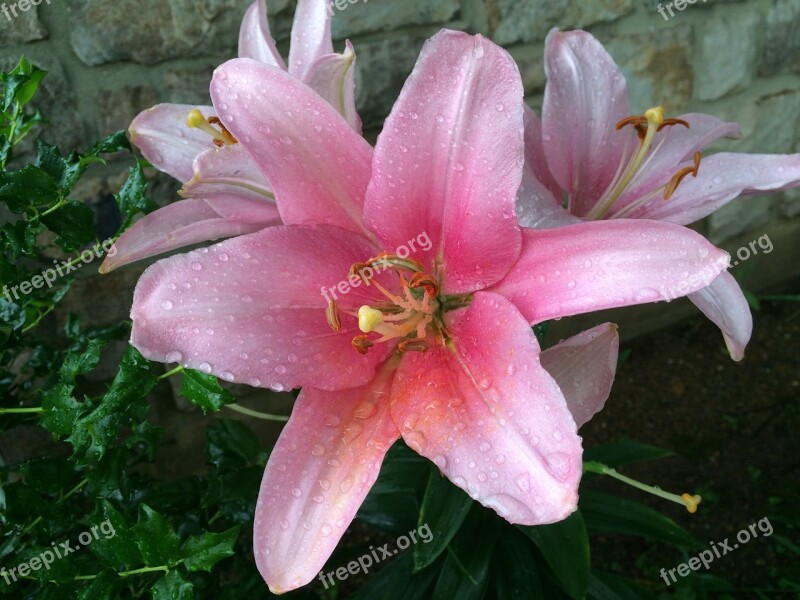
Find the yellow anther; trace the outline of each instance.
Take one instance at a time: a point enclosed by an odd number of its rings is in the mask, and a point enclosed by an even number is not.
[[[649,124],[653,125],[658,126],[662,125],[664,121],[664,108],[660,106],[648,109],[645,113],[645,116]]]
[[[383,313],[369,306],[365,305],[359,308],[358,315],[359,329],[364,333],[370,333],[383,323],[384,317]]]
[[[691,495],[687,493],[683,493],[681,497],[689,513],[694,513],[697,511],[698,505],[701,501],[701,496],[697,495]]]

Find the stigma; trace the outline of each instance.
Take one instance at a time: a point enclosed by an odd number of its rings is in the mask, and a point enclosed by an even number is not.
[[[210,135],[213,139],[214,144],[219,147],[236,144],[237,142],[236,138],[227,130],[218,117],[214,116],[205,118],[199,109],[192,109],[189,114],[186,122],[188,127],[198,129]]]
[[[655,135],[665,128],[679,125],[690,129],[690,124],[685,120],[673,118],[665,118],[663,106],[649,108],[642,116],[629,116],[615,124],[617,131],[629,126],[633,127],[639,140],[639,148],[631,154],[626,149],[623,153],[623,159],[612,181],[603,194],[586,216],[590,221],[605,218],[611,209],[625,192],[637,185],[636,179],[644,167],[661,148],[663,141],[654,147]],[[624,208],[613,215],[614,219],[624,217],[660,194],[665,201],[671,197],[685,178],[690,175],[696,177],[699,171],[701,156],[700,152],[695,152],[693,166],[680,169],[666,184],[627,204]]]

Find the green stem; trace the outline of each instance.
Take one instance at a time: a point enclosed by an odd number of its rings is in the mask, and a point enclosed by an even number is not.
[[[166,379],[184,370],[184,366],[179,366],[156,378],[158,379],[155,380],[160,381]]]
[[[290,418],[287,416],[274,415],[260,412],[235,404],[229,404],[225,407],[239,413],[264,420],[280,422],[287,422]]]
[[[631,486],[659,497],[685,506],[690,513],[696,512],[697,506],[701,500],[700,496],[690,494],[686,493],[681,496],[664,491],[657,487],[648,485],[635,480],[621,474],[614,469],[598,462],[586,462],[583,466],[584,472],[587,472],[610,476]]]
[[[168,573],[170,569],[170,566],[166,565],[155,567],[146,567],[138,569],[120,572],[116,574],[122,578],[140,574],[155,572],[159,572]],[[93,575],[84,575],[75,577],[74,581],[84,581],[96,579],[98,574]]]
[[[0,415],[5,414],[33,414],[45,412],[42,407],[32,407],[30,408],[0,408]]]
[[[55,309],[55,305],[50,305],[46,310],[39,314],[38,318],[34,322],[22,329],[23,334],[28,332],[38,326],[43,319],[48,315]]]
[[[44,212],[39,215],[40,218],[45,217],[55,212],[64,206],[67,202],[65,198],[60,197],[57,203],[53,206]]]

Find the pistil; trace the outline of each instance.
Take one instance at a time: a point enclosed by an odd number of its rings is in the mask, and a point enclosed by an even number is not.
[[[227,130],[218,117],[214,116],[208,118],[204,117],[200,110],[194,108],[189,114],[187,118],[187,125],[191,128],[196,128],[210,135],[213,139],[215,145],[219,147],[236,144],[237,142],[236,138]],[[219,129],[215,128],[215,125],[219,127]]]

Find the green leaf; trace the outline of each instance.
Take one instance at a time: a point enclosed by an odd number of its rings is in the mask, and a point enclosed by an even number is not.
[[[624,439],[586,449],[584,453],[584,462],[596,461],[615,468],[642,461],[664,458],[674,456],[674,452]]]
[[[157,581],[155,585],[151,588],[152,600],[192,600],[194,597],[193,584],[186,579],[183,575],[176,570],[172,570],[166,575]]]
[[[119,598],[124,582],[113,569],[107,569],[98,574],[96,578],[91,580],[90,584],[80,589],[77,595],[77,600],[95,600],[99,598]]]
[[[431,589],[439,573],[438,569],[432,567],[412,574],[413,560],[412,555],[407,553],[400,556],[381,568],[379,572],[369,576],[367,583],[354,593],[347,596],[346,600],[428,600],[439,597],[431,595]],[[330,577],[325,580],[327,584],[326,589],[330,586]],[[339,582],[337,578],[333,575],[334,583]],[[323,571],[327,574],[331,571]]]
[[[460,600],[481,599],[487,584],[491,558],[499,531],[493,522],[497,516],[482,507],[475,505],[467,520],[449,546],[447,555],[433,593],[433,598],[456,598]]]
[[[591,600],[640,600],[647,597],[645,591],[635,586],[634,582],[622,577],[608,573],[597,571],[593,571],[590,576],[588,589],[587,598]]]
[[[16,171],[0,171],[0,201],[6,204],[10,210],[16,213],[20,213],[35,206],[48,205],[57,202],[59,198],[59,189],[56,181],[47,172],[40,168],[30,164]]]
[[[521,531],[536,544],[550,568],[569,596],[577,599],[585,597],[590,569],[590,555],[588,535],[584,521],[578,510],[566,519],[550,525],[532,526],[517,526]]]
[[[156,378],[150,374],[152,364],[130,345],[123,358],[120,369],[109,390],[95,410],[78,421],[69,439],[73,445],[77,455],[85,458],[88,462],[95,463],[105,454],[108,445],[115,440],[122,425],[127,424],[133,427],[145,419],[149,406],[146,400],[148,393],[155,386]]]
[[[511,526],[502,524],[503,530],[500,536],[501,541],[496,545],[492,558],[490,589],[492,593],[492,597],[498,600],[517,600],[521,598],[544,598],[539,572],[539,568],[545,568],[530,541]]]
[[[89,520],[92,525],[97,527],[100,534],[91,544],[90,550],[104,566],[114,569],[131,569],[143,563],[142,555],[133,536],[133,529],[129,521],[107,501],[103,499],[97,508],[97,512],[92,515]]]
[[[431,467],[430,473],[425,493],[419,515],[418,526],[427,525],[431,530],[433,537],[429,543],[419,543],[414,546],[414,562],[416,571],[423,569],[433,563],[446,548],[463,523],[473,503],[472,499],[462,490],[451,483],[447,478],[443,477],[437,468]]]
[[[68,353],[60,370],[59,375],[62,382],[70,384],[74,384],[77,376],[82,375],[91,371],[96,367],[100,359],[100,355],[107,342],[99,339],[94,339],[89,341],[86,348],[81,351],[72,351]]]
[[[101,154],[109,154],[124,150],[133,151],[125,131],[121,130],[108,136],[93,146],[86,154],[88,156],[98,156]]]
[[[184,543],[181,551],[184,558],[183,564],[190,571],[210,571],[221,560],[234,554],[233,548],[237,540],[241,526],[238,525],[222,533],[207,533],[197,536],[191,536]]]
[[[79,403],[73,396],[73,386],[68,384],[60,383],[46,390],[42,396],[42,406],[43,410],[40,421],[41,426],[56,436],[65,436],[72,433],[75,423],[84,413],[87,409],[86,405]]]
[[[640,503],[617,496],[597,491],[583,491],[580,496],[579,505],[587,526],[590,532],[627,534],[684,548],[698,547],[699,543],[684,529],[672,520],[658,512]]]
[[[141,163],[138,163],[130,169],[129,177],[115,198],[123,215],[123,223],[122,230],[127,229],[136,215],[140,213],[148,213],[157,209],[158,205],[146,197],[147,184]]]
[[[94,212],[85,204],[74,201],[69,201],[54,212],[42,218],[44,224],[61,238],[61,245],[66,249],[75,250],[95,240],[96,236],[94,222]]]
[[[174,565],[181,559],[180,544],[180,539],[164,516],[158,513],[144,503],[139,506],[138,522],[130,530],[134,535],[135,543],[140,552],[146,566],[153,567]]]
[[[236,402],[236,398],[232,394],[221,387],[218,379],[212,375],[207,375],[201,372],[194,370],[186,369],[183,373],[183,377],[180,394],[205,412],[209,410],[218,411],[226,404],[231,404]]]
[[[4,93],[7,98],[10,93],[14,101],[22,105],[26,104],[32,99],[36,92],[42,79],[47,75],[47,72],[35,66],[31,63],[23,56],[14,70],[11,71],[11,75],[16,81],[8,87],[12,89],[4,88]],[[8,109],[11,103],[6,103],[4,107],[4,111]]]
[[[218,473],[225,473],[243,468],[256,457],[260,449],[260,444],[257,437],[249,428],[238,421],[220,419],[216,425],[210,428],[207,433],[207,461],[214,466]]]

